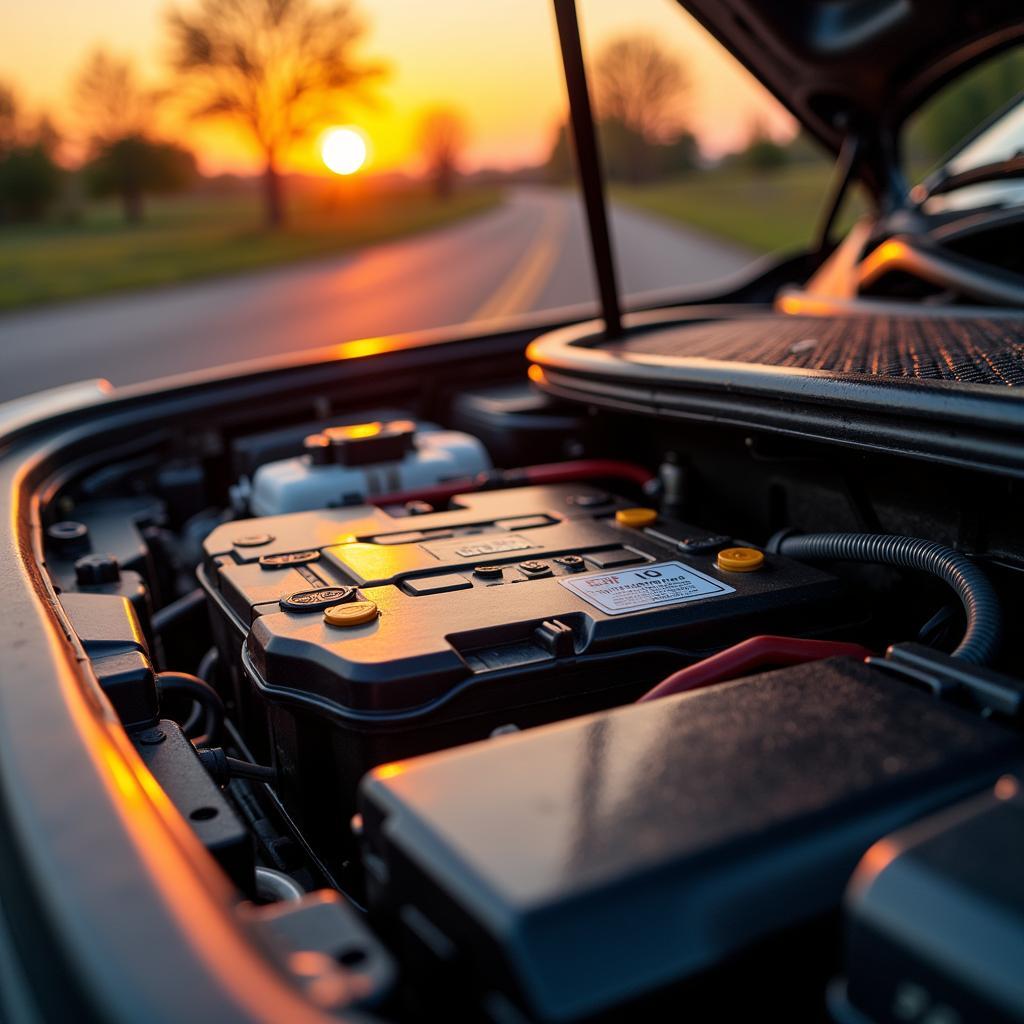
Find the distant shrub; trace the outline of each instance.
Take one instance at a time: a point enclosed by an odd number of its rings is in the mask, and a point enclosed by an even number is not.
[[[681,176],[699,167],[701,156],[696,136],[684,131],[665,141],[649,141],[618,119],[609,118],[597,123],[597,130],[605,172],[610,180],[636,184]],[[559,127],[544,167],[544,173],[548,181],[561,184],[573,180],[575,172],[568,126],[563,124]]]
[[[43,143],[15,146],[5,151],[0,158],[0,221],[28,221],[42,219],[59,196],[61,191],[63,172],[53,159]]]
[[[120,199],[126,220],[130,222],[140,222],[143,215],[143,201],[145,194],[178,192],[193,184],[198,174],[194,157],[190,152],[173,144],[153,141],[138,134],[113,140],[102,147],[83,170],[88,191],[95,196],[116,196]]]

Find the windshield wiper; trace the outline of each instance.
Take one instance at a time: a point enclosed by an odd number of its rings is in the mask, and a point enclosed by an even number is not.
[[[984,164],[961,172],[950,174],[942,170],[920,186],[920,193],[915,190],[918,206],[931,197],[947,193],[977,184],[1024,177],[1024,151],[1018,151],[1015,155],[1007,159]]]

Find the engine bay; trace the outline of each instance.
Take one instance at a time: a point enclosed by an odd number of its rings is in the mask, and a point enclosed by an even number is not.
[[[48,490],[43,506],[45,569],[96,678],[140,758],[238,893],[238,907],[290,981],[323,1008],[405,1021],[447,1019],[575,1021],[749,1014],[769,1001],[788,1019],[897,1020],[913,986],[963,1019],[1013,1019],[1015,972],[940,976],[961,948],[998,932],[973,888],[1019,848],[1022,660],[1002,625],[1021,595],[1020,487],[1014,477],[714,424],[672,422],[563,399],[511,376],[426,393],[406,382],[363,407],[304,400],[268,416],[241,406],[197,429],[159,430],[74,463]],[[933,907],[975,916],[970,938],[950,931],[946,951],[920,940]],[[917,850],[947,838],[968,857],[929,875]],[[891,905],[883,895],[893,873],[931,894]],[[1022,913],[1019,882],[1001,912]]]
[[[595,8],[554,0],[552,49],[522,9],[389,10],[366,22],[352,4],[197,2],[195,12],[169,11],[166,69],[149,67],[151,28],[132,18],[110,30],[127,55],[94,51],[55,122],[0,82],[2,221],[11,221],[9,306],[82,296],[88,303],[5,314],[11,400],[0,404],[0,639],[0,1020],[236,1024],[611,1024],[780,1020],[789,1024],[1024,1024],[1024,650],[1014,630],[1024,599],[1024,361],[1022,20],[1018,4],[925,5],[899,0],[681,0],[687,16]],[[52,53],[52,74],[72,51],[50,16],[26,54]],[[105,194],[122,200],[125,228],[114,230]],[[47,103],[28,64],[25,96]],[[243,220],[262,197],[263,226]]]

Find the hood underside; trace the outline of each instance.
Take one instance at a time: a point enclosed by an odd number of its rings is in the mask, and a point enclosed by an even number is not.
[[[683,5],[794,114],[809,132],[837,152],[848,134],[855,131],[864,146],[860,176],[877,197],[892,189],[898,164],[899,126],[938,88],[982,59],[1024,38],[1024,9],[1019,0],[973,0],[969,3],[952,0],[679,0]]]

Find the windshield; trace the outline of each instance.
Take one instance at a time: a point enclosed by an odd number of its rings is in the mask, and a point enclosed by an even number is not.
[[[1010,109],[964,146],[962,150],[951,158],[944,167],[948,174],[957,174],[978,167],[1008,160],[1024,152],[1024,97],[1019,97]]]
[[[940,169],[942,177],[951,177],[981,167],[994,166],[1024,154],[1024,98],[1017,101],[1008,111],[971,140]],[[989,181],[968,185],[945,194],[930,197],[924,206],[931,212],[963,210],[986,206],[1024,206],[1024,180],[1014,178]],[[938,179],[933,175],[924,187]]]
[[[936,180],[1007,160],[1019,155],[1024,148],[1024,48],[1017,47],[985,62],[949,84],[927,103],[908,123],[904,147],[907,157],[907,171],[909,180],[922,183],[926,192]],[[1024,181],[1011,180],[978,183],[927,200],[930,213],[992,205],[1019,205],[1024,203]]]
[[[312,348],[364,353],[385,349],[388,336],[457,324],[482,323],[481,334],[510,317],[589,316],[597,309],[586,224],[577,186],[562,70],[551,0],[450,0],[428,5],[419,0],[141,0],[49,1],[5,10],[6,57],[0,71],[0,344],[10,369],[0,380],[0,400],[96,376],[118,385]],[[609,210],[623,300],[692,288],[716,289],[766,252],[808,245],[831,165],[798,134],[794,119],[672,0],[587,0],[580,8],[596,117],[610,184]]]

